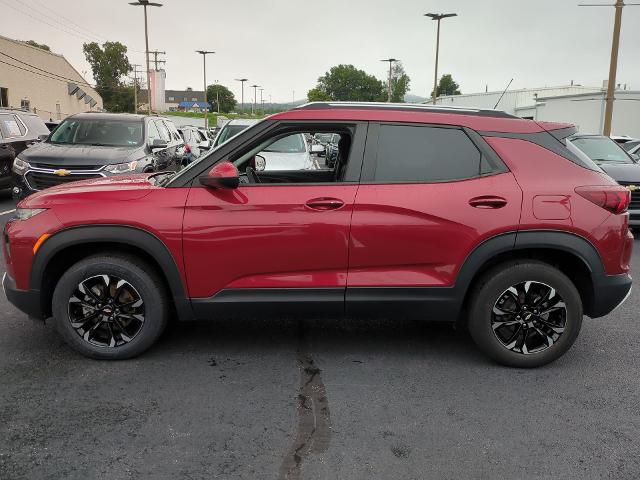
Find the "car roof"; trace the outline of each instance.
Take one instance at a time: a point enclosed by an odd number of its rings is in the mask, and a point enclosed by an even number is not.
[[[503,132],[524,134],[537,133],[573,127],[573,125],[565,123],[539,122],[521,118],[496,110],[435,106],[420,104],[408,104],[357,102],[314,102],[268,117],[273,120],[362,121],[432,124],[437,124],[466,127],[482,132]]]
[[[33,116],[38,116],[37,114],[30,111],[25,110],[21,109],[9,108],[0,107],[0,113],[5,114],[15,114]]]
[[[117,113],[95,112],[87,112],[81,113],[74,114],[66,118],[85,119],[112,120],[129,121],[142,120],[146,118],[161,118],[163,117],[140,115],[142,114]]]

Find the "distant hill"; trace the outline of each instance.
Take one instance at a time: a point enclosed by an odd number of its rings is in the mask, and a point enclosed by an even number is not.
[[[406,95],[405,96],[405,102],[410,103],[422,103],[426,101],[426,97],[422,97],[414,94],[408,94]]]

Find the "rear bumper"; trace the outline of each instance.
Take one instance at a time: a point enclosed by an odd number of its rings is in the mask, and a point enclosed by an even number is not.
[[[14,279],[5,272],[2,282],[2,286],[6,296],[10,303],[31,317],[38,319],[42,319],[42,314],[40,298],[40,291],[28,290],[26,291],[17,289]]]
[[[599,318],[607,315],[623,304],[630,294],[632,286],[632,280],[631,276],[627,274],[613,276],[604,275],[594,279],[593,288],[594,286],[594,293],[590,308],[585,313],[592,318]]]

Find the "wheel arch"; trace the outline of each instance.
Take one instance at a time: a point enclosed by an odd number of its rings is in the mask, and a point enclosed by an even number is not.
[[[183,279],[175,259],[165,244],[155,235],[145,230],[136,227],[117,225],[91,225],[74,227],[59,231],[46,240],[38,251],[33,261],[30,280],[30,289],[40,291],[41,307],[45,318],[51,314],[51,301],[53,290],[59,276],[71,262],[74,263],[95,253],[110,252],[119,252],[132,254],[141,258],[154,267],[164,280],[171,294],[179,319],[190,319],[192,315],[191,305],[187,295]]]
[[[466,308],[472,285],[488,270],[498,264],[515,260],[536,260],[551,264],[567,275],[576,286],[582,298],[585,314],[590,315],[595,307],[593,299],[596,286],[596,278],[606,275],[601,257],[591,242],[583,237],[569,232],[541,230],[539,231],[528,231],[512,232],[493,237],[479,245],[466,259],[460,271],[455,286],[461,293],[464,308]]]

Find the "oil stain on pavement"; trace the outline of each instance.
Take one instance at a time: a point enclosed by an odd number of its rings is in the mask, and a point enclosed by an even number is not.
[[[297,412],[298,420],[296,438],[286,455],[280,468],[279,480],[296,480],[300,478],[302,462],[311,454],[320,454],[326,452],[330,444],[331,430],[331,419],[326,390],[321,377],[321,370],[316,366],[308,348],[308,343],[303,325],[299,324],[297,361],[300,372],[300,385],[297,398]]]

